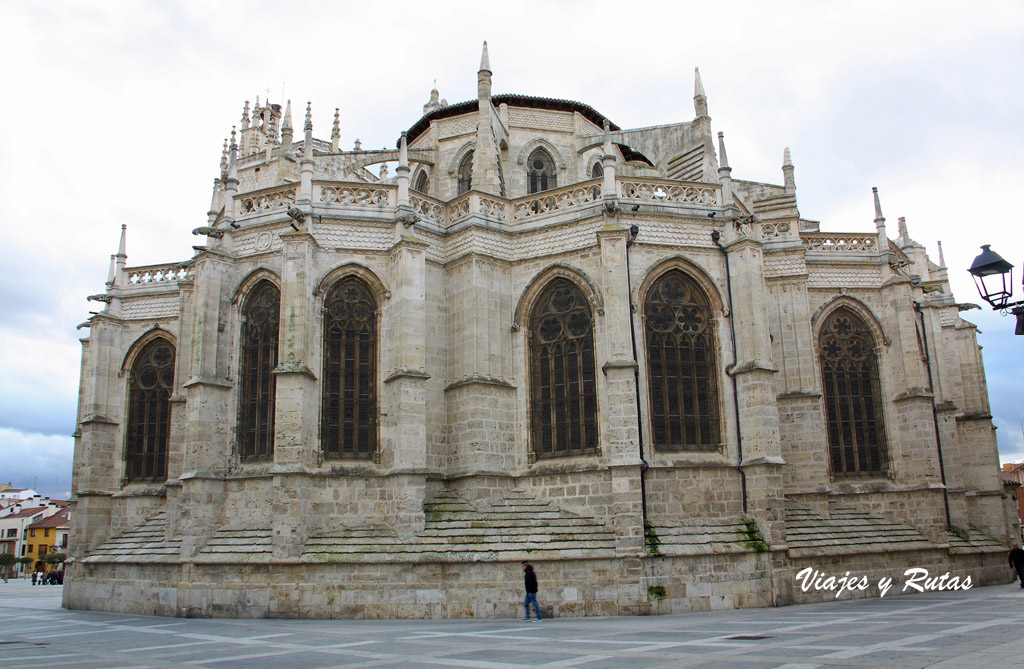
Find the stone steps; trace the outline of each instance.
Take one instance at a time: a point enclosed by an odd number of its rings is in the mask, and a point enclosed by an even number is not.
[[[166,561],[180,557],[181,539],[165,539],[167,521],[165,511],[144,520],[138,525],[111,538],[92,552],[85,561],[103,562],[142,561]]]
[[[863,510],[846,507],[829,500],[829,518],[822,517],[811,509],[787,500],[785,515],[787,527],[786,534],[790,557],[801,557],[843,555],[854,553],[885,552],[934,549],[935,545],[914,528],[883,517],[875,516]]]

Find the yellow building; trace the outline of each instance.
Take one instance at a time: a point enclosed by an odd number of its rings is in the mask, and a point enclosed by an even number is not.
[[[49,553],[62,552],[66,554],[68,547],[68,535],[70,508],[64,508],[59,512],[30,525],[27,531],[25,556],[33,558],[33,571],[40,571],[47,572],[55,568],[60,568],[60,565],[52,565],[44,560]]]

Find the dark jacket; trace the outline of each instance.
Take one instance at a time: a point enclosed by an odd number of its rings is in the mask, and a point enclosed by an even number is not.
[[[1014,548],[1009,553],[1009,564],[1016,569],[1019,569],[1024,566],[1024,549],[1018,548]]]
[[[538,590],[537,579],[532,566],[531,565],[527,565],[524,571],[524,581],[526,593],[531,593],[536,594]]]

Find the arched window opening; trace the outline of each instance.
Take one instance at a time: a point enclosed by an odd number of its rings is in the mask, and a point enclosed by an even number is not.
[[[539,148],[531,153],[527,162],[528,172],[528,193],[530,194],[556,188],[556,173],[554,161],[546,150]]]
[[[324,366],[322,388],[322,417],[321,434],[325,456],[329,458],[349,458],[372,459],[377,450],[377,390],[376,351],[377,345],[376,302],[367,284],[357,277],[351,276],[338,281],[328,294],[325,301],[324,346]]]
[[[277,367],[280,309],[280,290],[268,281],[261,281],[246,300],[242,313],[243,320],[241,333],[239,422],[238,427],[239,451],[242,460],[273,460],[275,396],[276,382],[272,372]]]
[[[831,469],[833,475],[841,477],[884,475],[888,467],[886,442],[882,410],[878,366],[873,336],[862,319],[850,310],[842,308],[827,317],[819,336],[819,347]]]
[[[457,195],[463,194],[471,190],[472,186],[473,156],[475,151],[469,151],[463,158],[460,163],[457,171],[458,189]]]
[[[588,302],[578,288],[566,279],[555,279],[544,291],[531,312],[529,335],[531,389],[531,417],[533,448],[536,458],[544,458],[597,453],[598,447],[597,406],[592,314]]]
[[[591,178],[598,178],[603,177],[604,171],[603,166],[601,162],[594,162],[591,172]]]
[[[716,369],[717,349],[712,328],[711,309],[704,293],[693,280],[681,272],[672,270],[657,280],[646,297],[644,308],[652,439],[654,449],[666,451],[716,450],[720,444],[719,400]]]
[[[418,175],[413,189],[424,194],[428,193],[429,189],[429,179],[426,170],[421,170]]]
[[[167,477],[168,448],[170,427],[170,398],[173,392],[174,376],[175,350],[172,344],[164,338],[157,338],[145,345],[131,366],[126,449],[127,481],[165,481]]]

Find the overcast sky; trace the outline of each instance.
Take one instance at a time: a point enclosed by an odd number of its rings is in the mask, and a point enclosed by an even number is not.
[[[80,358],[79,325],[98,305],[84,299],[103,290],[110,254],[115,253],[121,224],[128,224],[128,266],[185,260],[192,256],[193,228],[204,225],[223,140],[240,118],[244,100],[313,102],[314,135],[327,140],[335,106],[341,108],[342,146],[388,147],[419,118],[433,82],[450,103],[475,98],[481,41],[488,40],[495,91],[582,100],[626,129],[692,120],[693,67],[700,67],[715,132],[724,131],[734,178],[781,183],[782,149],[792,147],[801,214],[833,232],[873,232],[872,186],[877,186],[893,238],[898,217],[906,216],[911,235],[936,259],[940,239],[958,301],[980,303],[966,270],[984,242],[1014,264],[1018,300],[1024,249],[1024,214],[1019,207],[1024,181],[1024,3],[988,1],[969,8],[961,2],[557,2],[153,2],[0,0],[3,117],[0,123],[0,220],[6,245],[0,281],[0,480],[61,497],[69,489]],[[1014,337],[1012,320],[986,310],[964,314],[979,325],[1002,460],[1024,460],[1023,337]]]

